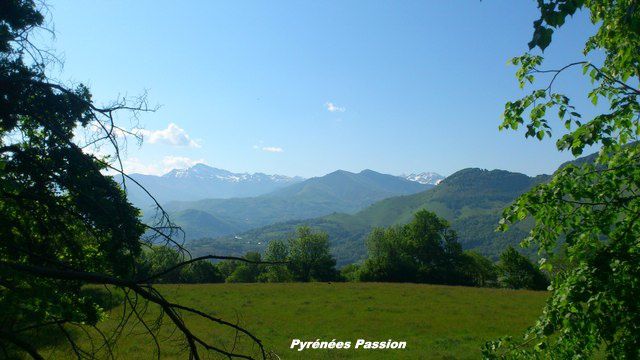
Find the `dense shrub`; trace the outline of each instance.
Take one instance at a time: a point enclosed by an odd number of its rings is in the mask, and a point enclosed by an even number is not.
[[[536,290],[544,290],[549,286],[549,281],[545,275],[527,258],[518,252],[512,247],[508,247],[500,256],[500,261],[498,265],[499,282],[501,286],[509,288],[518,289],[522,288]]]
[[[448,223],[433,213],[426,210],[421,210],[414,215],[413,221],[406,225],[374,229],[367,240],[368,258],[364,263],[359,273],[360,280],[366,281],[410,282],[461,285],[471,285],[484,286],[490,283],[494,277],[491,263],[477,254],[465,254],[457,240],[456,232],[451,230]]]

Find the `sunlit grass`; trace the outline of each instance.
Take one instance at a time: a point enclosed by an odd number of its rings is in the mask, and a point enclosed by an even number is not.
[[[472,359],[480,357],[480,348],[485,341],[507,334],[517,335],[533,323],[540,312],[548,293],[543,292],[406,284],[356,283],[298,283],[294,284],[221,284],[199,285],[166,285],[158,287],[169,300],[187,305],[244,326],[262,340],[267,348],[283,359],[328,359],[364,358],[385,359],[393,358],[410,359]],[[307,350],[300,352],[288,348],[293,338],[309,341],[355,341],[359,338],[374,341],[395,340],[408,342],[405,350],[346,350]],[[117,359],[142,359],[153,358],[156,350],[151,337],[146,334],[141,324],[130,325],[113,348]],[[231,349],[234,343],[234,333],[206,322],[185,317],[194,332],[218,345]],[[171,334],[170,320],[166,319],[159,336],[162,358],[187,358],[178,333]],[[234,350],[258,356],[256,347],[245,336],[236,342]],[[108,334],[120,318],[122,308],[117,307],[112,310],[110,319],[99,326]],[[51,354],[54,359],[70,358],[71,350],[59,347]],[[151,321],[158,316],[158,309],[151,306],[143,317]],[[77,333],[79,342],[86,348],[90,345]]]

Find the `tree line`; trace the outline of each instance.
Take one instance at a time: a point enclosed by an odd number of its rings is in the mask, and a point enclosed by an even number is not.
[[[456,234],[445,220],[426,210],[415,213],[413,220],[407,225],[373,229],[366,242],[369,257],[359,264],[350,264],[337,271],[335,258],[330,253],[327,233],[317,232],[306,226],[299,227],[294,237],[287,240],[274,240],[269,243],[264,253],[247,252],[242,260],[229,259],[215,263],[207,261],[196,262],[167,273],[154,280],[161,283],[223,283],[338,281],[387,282],[403,282],[524,289],[545,290],[549,283],[548,277],[526,257],[510,246],[500,256],[500,260],[496,263],[473,251],[463,251]],[[157,247],[145,252],[141,257],[139,273],[150,275],[174,267],[182,261],[180,253],[168,247]]]
[[[165,269],[175,269],[153,278],[155,283],[205,283],[238,282],[248,283],[252,282],[331,281],[339,278],[339,273],[336,269],[336,262],[329,250],[328,237],[326,233],[312,231],[310,227],[299,227],[295,236],[287,241],[277,240],[270,242],[264,254],[256,252],[248,252],[241,258],[224,260],[216,263],[208,261],[200,261],[191,263],[185,266],[177,266],[184,261],[183,254],[167,246],[153,247],[143,253],[139,260],[138,273],[143,278],[147,278],[159,273]]]

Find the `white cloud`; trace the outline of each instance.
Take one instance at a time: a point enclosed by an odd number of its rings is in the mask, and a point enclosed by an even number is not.
[[[183,169],[188,168],[199,163],[205,164],[204,159],[192,159],[187,157],[173,156],[164,156],[162,163],[166,172],[175,169]]]
[[[331,102],[326,102],[325,105],[326,109],[330,112],[345,112],[346,110],[346,108],[344,107],[340,107],[335,104]]]
[[[174,123],[170,123],[166,129],[158,130],[137,129],[137,133],[143,136],[144,141],[153,144],[165,144],[174,146],[198,148],[202,146],[197,142],[190,138],[186,131]]]
[[[280,147],[262,147],[262,150],[266,152],[277,153],[281,153],[285,151]]]
[[[266,152],[275,153],[281,153],[285,151],[282,147],[272,146],[263,146],[264,141],[260,140],[258,144],[255,144],[251,147],[255,150],[261,150]]]
[[[174,169],[184,169],[199,163],[205,163],[204,159],[192,159],[187,157],[173,156],[166,156],[158,163],[151,163],[143,161],[135,157],[129,158],[123,161],[123,166],[127,174],[137,173],[149,175],[162,175]]]
[[[141,161],[139,158],[133,157],[127,159],[123,161],[123,166],[125,173],[130,174],[136,173],[150,175],[162,175],[162,170],[156,165]]]

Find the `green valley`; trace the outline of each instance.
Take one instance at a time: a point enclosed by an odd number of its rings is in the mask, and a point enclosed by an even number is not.
[[[495,259],[500,252],[509,245],[516,245],[526,234],[527,228],[526,224],[517,226],[505,233],[494,232],[503,209],[518,196],[535,185],[546,180],[547,176],[530,177],[522,174],[499,170],[464,169],[451,175],[434,188],[415,194],[388,198],[380,201],[354,214],[335,213],[327,216],[305,220],[284,222],[256,229],[234,236],[230,236],[213,239],[200,239],[192,242],[190,246],[197,253],[210,253],[214,251],[230,252],[241,254],[247,251],[263,249],[270,240],[290,237],[297,226],[306,225],[328,232],[333,252],[339,264],[346,264],[362,259],[365,254],[364,239],[373,228],[406,223],[420,209],[430,210],[449,221],[453,229],[458,232],[460,242],[465,249],[472,249]]]
[[[172,214],[174,221],[184,229],[188,239],[195,239],[205,236],[212,237],[232,234],[284,221],[305,219],[327,215],[335,212],[352,213],[385,198],[416,193],[430,188],[434,185],[420,183],[399,177],[367,170],[357,173],[339,170],[321,177],[312,178],[257,197],[222,199],[205,199],[197,201],[173,202],[166,204],[165,209]]]

